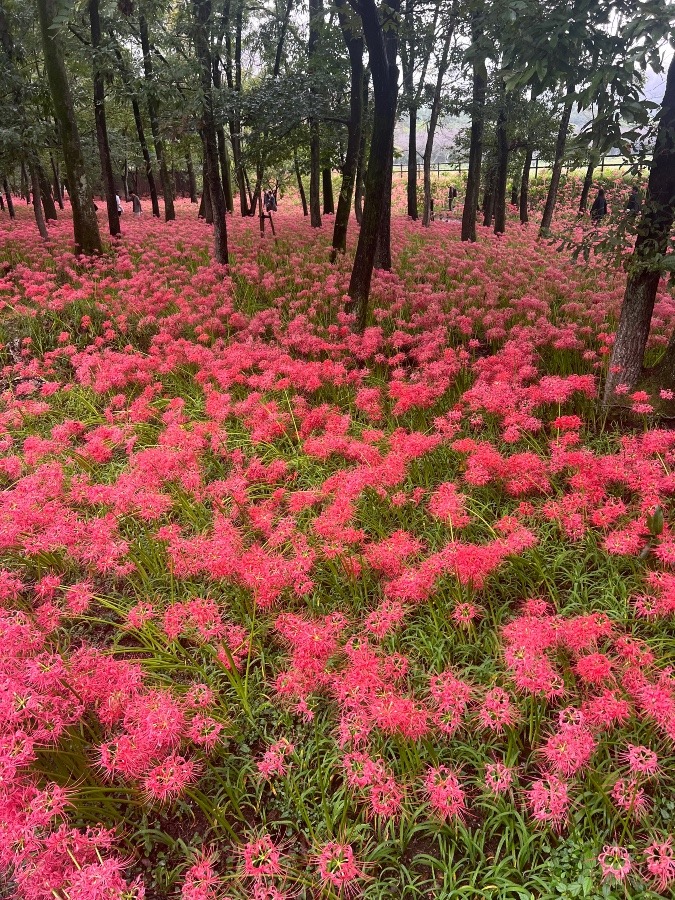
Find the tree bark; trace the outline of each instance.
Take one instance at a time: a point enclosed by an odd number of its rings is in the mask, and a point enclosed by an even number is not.
[[[361,228],[350,281],[348,311],[357,311],[357,327],[361,332],[365,327],[367,316],[368,302],[377,242],[385,199],[384,193],[391,174],[391,157],[392,139],[396,116],[396,87],[398,79],[398,71],[395,58],[388,57],[383,30],[375,0],[350,0],[361,17],[366,44],[368,48],[375,100],[374,105],[373,128],[366,180],[366,198]],[[396,25],[400,0],[392,0],[392,4],[384,10],[389,29]]]
[[[101,40],[101,31],[99,7],[99,0],[89,0],[88,7],[93,55],[93,80],[94,114],[97,142],[106,202],[110,236],[117,236],[121,232],[112,165],[106,122],[104,81],[99,62],[99,51]]]
[[[37,174],[45,221],[57,221],[57,216],[56,207],[52,193],[51,185],[46,173],[39,159],[37,157],[34,164]]]
[[[496,126],[497,156],[495,176],[494,203],[495,216],[494,233],[501,234],[505,232],[506,226],[506,202],[508,171],[508,163],[509,151],[507,133],[507,115],[505,107],[505,90],[500,90],[502,103],[498,116]]]
[[[529,147],[526,149],[521,178],[520,193],[520,207],[519,211],[521,224],[526,224],[529,220],[529,183],[530,171],[533,155],[533,149]]]
[[[330,167],[324,167],[322,171],[323,214],[326,215],[335,213],[332,179],[332,171]]]
[[[370,71],[369,67],[364,70],[361,127],[356,169],[354,207],[356,221],[361,226],[363,218],[363,207],[365,192],[365,185],[366,149],[372,129],[372,125],[369,107],[369,93]]]
[[[364,69],[363,60],[364,42],[362,34],[354,30],[352,20],[344,14],[344,6],[338,5],[338,11],[341,30],[350,59],[350,116],[348,126],[348,140],[342,172],[342,179],[333,234],[331,261],[335,262],[339,253],[346,253],[346,242],[351,203],[356,176],[362,129]]]
[[[175,220],[175,212],[172,188],[167,166],[163,140],[161,136],[159,121],[159,105],[155,95],[155,81],[152,63],[151,50],[147,20],[143,13],[139,13],[139,24],[145,80],[148,88],[147,103],[150,122],[164,200],[165,206],[165,221]]]
[[[28,206],[31,202],[30,180],[26,169],[24,160],[22,159],[20,164],[21,182],[21,195]]]
[[[465,198],[462,219],[461,240],[475,242],[477,237],[476,232],[476,218],[480,186],[481,163],[482,159],[486,91],[487,87],[487,68],[484,54],[476,47],[473,66],[470,144],[468,171]],[[475,46],[482,37],[483,32],[480,14],[474,13],[472,20],[472,40]]]
[[[454,21],[448,27],[446,32],[439,62],[431,109],[423,160],[424,172],[424,199],[423,226],[430,226],[432,207],[431,176],[431,164],[435,134],[440,114],[443,85],[449,62],[449,52],[454,30]],[[455,13],[455,8],[453,8],[453,16]]]
[[[63,197],[61,187],[60,176],[57,162],[56,161],[53,152],[50,150],[49,154],[53,177],[54,191],[54,196],[61,210],[64,209]]]
[[[489,155],[489,166],[486,173],[483,200],[483,227],[490,227],[492,223],[494,211],[496,172],[496,166],[494,158],[492,154]]]
[[[306,196],[302,179],[298,157],[296,148],[294,148],[294,166],[298,188],[299,193],[303,210],[303,214],[305,217],[309,214]]]
[[[59,131],[68,179],[69,192],[72,210],[75,242],[78,251],[87,254],[101,252],[102,247],[91,189],[87,178],[70,88],[66,72],[63,51],[58,34],[54,30],[54,20],[59,7],[58,0],[37,0],[44,59],[44,65],[48,80]]]
[[[643,371],[644,358],[657,292],[675,213],[675,57],[670,62],[645,200],[637,227],[638,234],[630,263],[623,304],[604,391],[604,406],[610,406],[616,399],[615,389],[619,384],[626,385],[629,391],[634,388]],[[672,338],[663,361],[656,371],[657,375],[673,378],[674,347]]]
[[[510,205],[513,207],[519,207],[519,190],[517,182],[514,176],[512,181],[511,188]]]
[[[227,212],[233,213],[234,209],[233,195],[229,160],[225,138],[224,128],[221,126],[216,129],[218,157],[222,178],[222,185],[225,203]]]
[[[395,117],[390,127],[389,144],[386,160],[386,168],[380,223],[377,236],[374,267],[381,270],[390,271],[392,266],[391,247],[391,209],[392,193]],[[384,40],[386,56],[389,61],[394,63],[389,87],[390,93],[390,104],[396,109],[398,97],[398,71],[396,64],[398,53],[398,43],[399,29],[394,28],[389,21],[384,29]],[[384,7],[386,17],[391,16]],[[400,9],[400,0],[397,1]]]
[[[228,30],[225,37],[226,51],[226,61],[225,70],[228,87],[235,99],[229,118],[229,125],[233,160],[239,195],[241,217],[249,216],[249,198],[242,159],[241,146],[241,116],[239,104],[242,86],[242,67],[241,62],[243,19],[242,3],[238,1],[235,13],[235,44],[233,61],[231,38]]]
[[[540,236],[546,236],[550,231],[562,170],[565,148],[574,96],[575,85],[569,85],[568,87],[557,137],[554,160],[549,188],[540,227]]]
[[[408,157],[407,171],[408,175],[407,180],[407,214],[415,222],[418,218],[417,189],[417,110],[415,106],[411,106],[409,114]]]
[[[40,180],[38,174],[37,165],[34,160],[29,167],[31,182],[34,214],[38,230],[43,240],[47,241],[49,238],[41,203],[41,193]]]
[[[131,76],[128,70],[119,47],[115,45],[114,50],[124,85],[131,102],[134,120],[138,139],[145,166],[145,172],[151,199],[152,213],[154,217],[160,217],[160,212],[157,192],[149,149],[145,135],[144,127],[138,99],[132,88]],[[136,182],[135,186],[137,194],[138,186]]]
[[[190,149],[188,148],[185,155],[189,186],[189,194],[191,203],[197,203],[197,190],[194,166]]]
[[[212,66],[208,27],[211,14],[211,0],[193,0],[193,6],[195,23],[194,34],[195,54],[200,65],[202,128],[208,189],[213,210],[214,230],[214,257],[217,263],[227,265],[229,261],[228,251],[225,200],[220,175],[215,120],[213,106],[212,75]]]
[[[310,174],[309,195],[310,223],[312,227],[321,227],[320,186],[321,174],[319,121],[314,110],[309,120],[310,136]],[[313,84],[320,34],[321,15],[323,8],[322,0],[309,0],[308,70],[310,77],[310,91],[315,105],[317,92]]]
[[[9,215],[12,220],[16,218],[16,215],[13,200],[9,183],[7,178],[3,176],[3,189],[5,193],[6,202]]]

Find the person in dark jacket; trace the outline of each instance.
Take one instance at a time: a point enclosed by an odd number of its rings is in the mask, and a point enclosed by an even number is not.
[[[607,203],[604,189],[600,188],[592,206],[590,212],[591,220],[594,225],[598,225],[603,217],[607,215],[608,211]]]

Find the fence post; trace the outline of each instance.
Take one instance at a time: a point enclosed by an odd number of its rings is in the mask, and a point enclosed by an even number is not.
[[[604,172],[605,158],[604,154],[601,159],[601,176]]]
[[[538,176],[538,157],[536,157],[535,160],[535,178],[539,177]]]

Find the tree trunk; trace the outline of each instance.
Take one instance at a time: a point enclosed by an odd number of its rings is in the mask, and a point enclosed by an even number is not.
[[[47,241],[49,238],[41,203],[41,193],[40,182],[36,162],[30,163],[30,172],[34,213],[38,230],[43,240]]]
[[[57,221],[57,216],[56,207],[52,193],[51,185],[46,173],[39,159],[37,157],[34,164],[37,174],[45,221]]]
[[[675,208],[675,56],[670,62],[645,200],[637,227],[638,234],[631,259],[618,330],[616,336],[604,391],[604,406],[610,406],[616,399],[615,389],[619,384],[626,385],[629,391],[634,388],[643,370],[644,356],[659,282],[673,224]],[[662,363],[656,370],[656,374],[672,380],[675,356],[672,339]]]
[[[299,194],[303,210],[303,214],[305,217],[309,214],[306,196],[302,179],[298,157],[296,148],[294,148],[294,165]]]
[[[231,177],[230,170],[230,165],[228,156],[224,130],[221,126],[216,129],[217,139],[217,145],[219,162],[222,178],[222,185],[225,204],[227,212],[233,213],[234,207]]]
[[[390,128],[390,140],[386,163],[387,167],[385,178],[381,217],[377,237],[374,265],[377,269],[390,271],[392,267],[391,244],[391,212],[393,168],[395,117]],[[395,62],[389,87],[390,93],[390,105],[396,108],[398,97],[398,70],[396,66],[398,51],[398,41],[399,31],[388,23],[384,31],[384,41],[387,60]]]
[[[496,126],[497,156],[495,176],[494,199],[495,220],[494,233],[501,234],[505,232],[506,226],[506,202],[508,171],[508,163],[509,151],[507,133],[507,114],[503,104],[499,112]],[[504,104],[504,90],[500,91]]]
[[[12,220],[16,218],[16,215],[13,200],[9,183],[7,178],[3,176],[3,189],[5,193],[6,202],[9,215]]]
[[[522,170],[520,190],[520,220],[521,224],[526,224],[529,220],[529,182],[530,170],[533,156],[533,152],[532,148],[528,147],[525,153],[525,157]]]
[[[589,156],[589,164],[586,173],[579,202],[579,213],[582,214],[586,211],[588,204],[588,198],[592,186],[594,171],[599,161],[600,155],[598,151],[599,139],[595,138]]]
[[[226,32],[226,63],[225,70],[228,89],[235,99],[228,119],[230,132],[234,168],[238,188],[241,216],[249,216],[249,200],[242,160],[241,145],[241,119],[239,103],[241,95],[242,81],[242,67],[241,63],[243,16],[242,3],[238,3],[235,16],[235,36],[234,75],[231,41],[229,31]]]
[[[165,221],[175,220],[174,200],[159,123],[159,105],[155,95],[156,88],[152,63],[150,42],[147,21],[143,13],[139,13],[139,25],[143,59],[144,73],[148,89],[147,103],[151,128],[160,177],[165,206]]]
[[[321,227],[320,184],[321,174],[319,122],[314,112],[310,117],[310,189],[309,193],[310,223],[312,227]],[[322,0],[309,0],[308,70],[310,75],[310,93],[315,105],[317,92],[314,82],[323,6]]]
[[[417,110],[415,106],[411,106],[409,113],[408,159],[407,170],[408,174],[407,189],[407,214],[413,220],[418,220],[417,187]]]
[[[356,220],[360,227],[363,220],[363,207],[365,192],[366,149],[372,129],[372,125],[369,107],[369,91],[370,71],[369,67],[364,70],[363,87],[362,122],[357,161],[355,184],[355,192],[354,207]]]
[[[424,154],[424,199],[423,226],[429,226],[431,220],[432,204],[431,179],[431,164],[435,134],[440,113],[443,83],[448,67],[450,47],[454,31],[454,21],[447,29],[439,62],[432,103]],[[455,8],[453,8],[453,16],[455,13]]]
[[[487,69],[484,55],[477,48],[473,64],[470,145],[468,171],[465,198],[462,218],[461,241],[476,241],[476,216],[479,196],[486,94],[487,84]],[[474,14],[472,24],[472,41],[475,46],[482,37],[483,31],[478,14]]]
[[[342,172],[342,179],[333,234],[331,261],[335,262],[339,253],[346,253],[346,242],[352,195],[355,183],[362,128],[364,68],[363,62],[364,40],[360,31],[355,31],[352,18],[346,15],[343,6],[338,6],[338,11],[341,30],[349,54],[351,75],[350,86],[350,112],[347,147]]]
[[[59,37],[54,28],[54,20],[60,8],[58,0],[37,0],[43,49],[44,65],[50,88],[55,116],[57,120],[68,179],[70,200],[72,209],[75,241],[78,251],[87,254],[102,251],[102,245],[90,186],[87,178],[70,88],[66,72],[63,51]]]
[[[204,142],[205,159],[208,188],[213,211],[214,229],[214,257],[216,262],[225,265],[229,262],[228,251],[225,200],[220,175],[215,120],[213,106],[212,75],[212,65],[209,41],[209,23],[211,16],[211,0],[193,0],[194,20],[195,18],[194,39],[195,54],[199,63],[202,94],[201,102],[202,110],[202,131]]]
[[[494,212],[495,191],[496,173],[496,166],[494,158],[492,154],[489,155],[489,166],[486,173],[483,200],[483,227],[491,227]]]
[[[127,68],[119,47],[115,45],[114,50],[124,85],[131,101],[135,125],[138,139],[145,166],[145,172],[151,199],[152,213],[154,217],[159,217],[160,213],[157,192],[149,149],[146,138],[138,99],[132,88],[131,76]],[[138,185],[136,181],[135,185],[135,192],[138,193]]]
[[[334,214],[335,212],[332,179],[332,171],[330,167],[324,167],[322,171],[323,215]]]
[[[559,128],[556,144],[554,160],[549,188],[540,227],[540,236],[545,236],[549,233],[552,221],[562,169],[566,142],[574,96],[574,85],[568,85],[563,112]]]
[[[0,211],[4,212],[5,210],[5,203],[4,196],[3,198],[1,191],[0,193]]]
[[[213,225],[213,211],[209,192],[207,171],[205,159],[204,160],[202,170],[202,182],[203,186],[201,199],[198,212],[198,218],[203,218],[207,224]]]
[[[93,56],[93,80],[94,114],[96,133],[101,169],[106,201],[110,236],[118,236],[121,231],[108,137],[106,124],[104,80],[99,63],[99,49],[101,41],[101,30],[99,8],[99,0],[89,0],[88,5]]]
[[[49,154],[53,177],[54,191],[54,196],[61,210],[64,209],[63,197],[61,187],[60,176],[57,162],[56,161],[53,152],[50,150]]]
[[[189,148],[188,148],[185,155],[189,185],[189,194],[191,203],[198,203],[196,181],[192,156]]]
[[[518,208],[519,204],[519,191],[517,182],[514,176],[511,186],[510,206]]]
[[[30,183],[24,160],[22,158],[20,167],[21,177],[21,194],[27,205],[30,205],[31,199]]]
[[[388,57],[387,48],[375,0],[363,0],[358,5],[369,55],[375,97],[372,135],[366,180],[366,198],[362,223],[349,286],[349,301],[347,311],[357,311],[357,327],[361,332],[365,327],[367,316],[368,302],[378,236],[382,219],[386,187],[392,171],[391,153],[393,132],[396,119],[396,89],[398,78],[396,59]],[[389,7],[395,23],[400,4],[398,0],[393,0]],[[390,19],[389,26],[394,27]]]

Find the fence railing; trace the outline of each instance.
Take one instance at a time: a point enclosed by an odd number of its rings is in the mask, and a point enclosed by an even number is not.
[[[441,162],[433,163],[431,167],[432,175],[439,177],[444,174],[466,174],[468,170],[468,162]],[[618,154],[607,154],[599,159],[596,169],[603,173],[605,169],[630,168],[634,165],[624,157]],[[539,173],[550,172],[552,168],[551,162],[538,158],[533,158],[530,168],[530,173],[537,177]],[[408,167],[407,162],[395,162],[393,168],[394,174],[398,173],[401,178],[407,175]],[[563,170],[567,173],[580,169],[585,171],[587,163],[576,165],[571,163],[563,165]],[[418,162],[417,167],[418,178],[423,175],[423,164]],[[641,167],[646,167],[648,161],[642,161]]]

